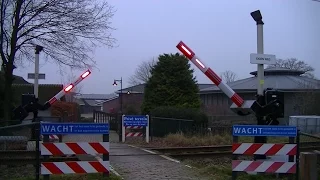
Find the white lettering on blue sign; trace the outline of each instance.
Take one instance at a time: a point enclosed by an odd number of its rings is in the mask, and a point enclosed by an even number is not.
[[[263,125],[234,125],[233,128],[233,136],[273,136],[292,137],[296,137],[297,135],[297,127],[293,126],[281,126]]]
[[[123,116],[123,122],[124,126],[148,126],[148,116],[146,115],[125,115],[127,116]]]
[[[45,122],[41,123],[41,134],[109,134],[109,124],[107,123],[43,123]]]
[[[235,127],[234,130],[235,133],[240,134],[240,133],[243,134],[261,134],[262,132],[262,128],[254,128],[248,127],[250,128]]]
[[[66,133],[73,132],[73,126],[67,125],[60,125],[56,126],[48,125],[42,125],[42,132],[46,132],[59,133]]]

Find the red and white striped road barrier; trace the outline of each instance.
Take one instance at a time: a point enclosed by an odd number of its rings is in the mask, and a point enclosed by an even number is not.
[[[52,141],[59,141],[59,139],[58,135],[49,135],[49,140]],[[43,135],[40,136],[41,140],[43,140]]]
[[[40,147],[41,151],[41,155],[64,155],[83,154],[88,154],[92,155],[99,154],[109,154],[110,149],[109,142],[67,142],[65,143],[41,143]]]
[[[180,41],[178,45],[176,46],[191,62],[195,65],[219,88],[231,99],[233,103],[234,103],[239,107],[240,107],[244,104],[244,100],[236,93],[225,83],[222,80],[212,69],[207,66],[202,62],[201,61],[192,50],[181,41]]]
[[[126,132],[125,135],[127,137],[142,137],[143,135],[143,133],[141,132]]]
[[[110,167],[109,161],[72,161],[68,162],[42,162],[41,165],[41,175],[60,174],[75,174],[96,173],[109,173],[110,169],[109,165]]]
[[[143,129],[143,126],[126,126],[126,129]]]
[[[232,171],[243,172],[256,172],[275,173],[296,173],[296,163],[294,162],[283,162],[263,161],[247,161],[237,160],[233,160],[232,163]]]
[[[296,155],[297,153],[297,144],[284,144],[260,143],[234,143],[233,145],[232,143],[232,148],[233,154],[253,155]]]

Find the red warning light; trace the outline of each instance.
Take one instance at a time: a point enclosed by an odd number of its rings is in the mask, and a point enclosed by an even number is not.
[[[64,90],[66,92],[68,92],[74,87],[73,84],[71,84],[67,86]]]
[[[178,45],[176,47],[190,60],[194,57],[195,53],[181,41],[180,41]]]
[[[85,78],[90,74],[92,73],[88,70],[82,74],[81,77],[83,79]]]

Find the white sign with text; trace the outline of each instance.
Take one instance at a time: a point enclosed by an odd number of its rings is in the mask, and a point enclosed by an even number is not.
[[[251,54],[250,55],[250,63],[253,64],[266,64],[271,65],[276,64],[276,57],[275,55],[265,54],[257,54],[253,53]]]

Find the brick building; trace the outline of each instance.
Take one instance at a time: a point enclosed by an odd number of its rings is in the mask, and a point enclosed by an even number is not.
[[[124,113],[133,111],[139,113],[141,110],[141,106],[143,101],[145,84],[140,84],[134,86],[123,89],[122,92],[123,111]],[[114,113],[119,112],[120,108],[121,100],[118,95],[117,97],[108,100],[103,103],[103,111],[110,113]],[[200,90],[206,88],[210,87],[213,85],[211,84],[200,84],[198,85]],[[120,91],[115,92],[120,95]]]

